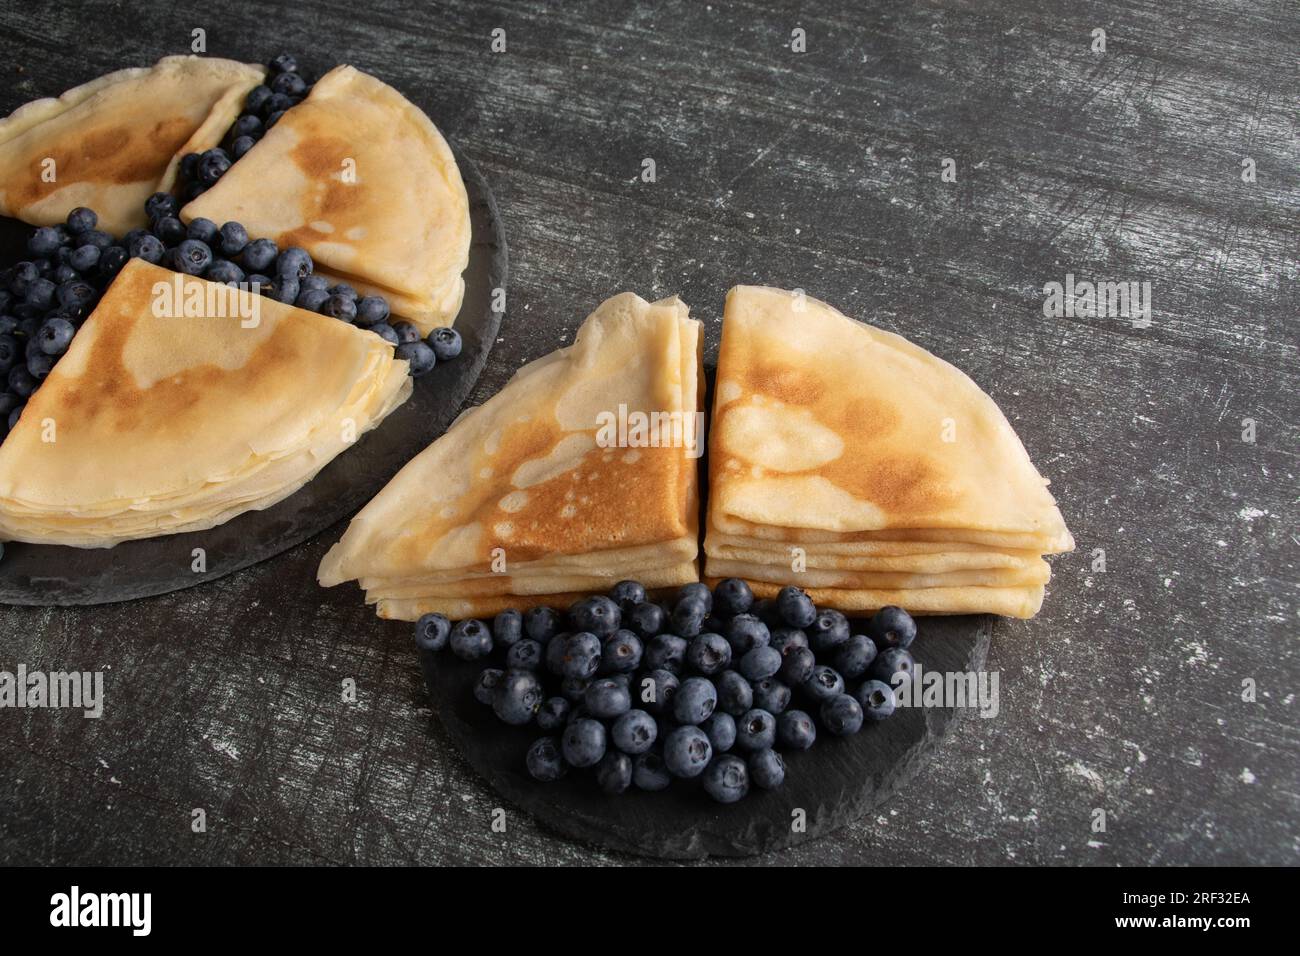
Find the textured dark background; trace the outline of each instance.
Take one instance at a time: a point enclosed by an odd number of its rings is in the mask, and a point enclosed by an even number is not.
[[[874,817],[765,863],[1293,863],[1300,860],[1300,741],[1296,716],[1297,554],[1297,254],[1300,13],[1293,2],[745,4],[319,3],[31,4],[0,1],[0,113],[108,71],[187,49],[192,28],[206,28],[209,53],[257,60],[289,48],[320,69],[342,58],[420,96],[445,132],[483,169],[501,204],[513,255],[508,316],[475,400],[490,396],[520,364],[563,344],[599,299],[627,288],[649,297],[680,293],[716,340],[724,291],[739,281],[803,287],[854,316],[904,334],[964,369],[1002,405],[1059,498],[1080,550],[1055,561],[1056,579],[1036,621],[998,623],[988,663],[1001,672],[1002,714],[964,721],[910,788]],[[106,669],[107,713],[97,722],[66,712],[0,711],[0,861],[72,863],[616,862],[621,858],[563,841],[514,814],[504,835],[488,827],[496,799],[452,748],[431,713],[405,627],[379,625],[350,589],[317,590],[313,570],[339,527],[277,559],[202,588],[131,604],[80,610],[0,608],[0,667]],[[1155,315],[1147,330],[1120,319],[1044,319],[1042,285],[1075,276],[1152,282]],[[657,160],[658,183],[637,179],[644,157]],[[958,182],[940,182],[942,158],[957,159]],[[808,52],[789,51],[792,28],[807,30]],[[191,809],[207,811],[208,833],[191,833]],[[344,678],[358,682],[358,703],[339,701]],[[489,32],[505,29],[508,51],[491,53]],[[1107,53],[1089,50],[1094,28],[1107,30]],[[1093,809],[1108,811],[1107,832],[1090,831]],[[1256,161],[1257,182],[1242,182],[1242,158]],[[1258,682],[1257,702],[1240,700],[1245,678]],[[1244,418],[1257,421],[1257,442],[1242,442]],[[1095,548],[1105,549],[1106,572],[1091,570]]]

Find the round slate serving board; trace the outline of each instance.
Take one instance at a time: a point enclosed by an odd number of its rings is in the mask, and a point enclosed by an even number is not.
[[[855,737],[835,738],[821,730],[817,741],[808,752],[783,753],[787,766],[786,783],[776,791],[752,790],[744,800],[729,806],[718,805],[702,792],[697,781],[675,781],[667,790],[655,793],[632,790],[614,798],[599,791],[592,771],[572,771],[560,781],[542,785],[529,777],[524,767],[524,755],[531,742],[544,734],[535,727],[507,727],[472,696],[473,683],[485,664],[460,661],[449,653],[420,652],[422,668],[439,717],[472,766],[508,801],[561,835],[632,854],[669,859],[752,856],[822,837],[873,810],[904,786],[962,711],[955,708],[900,709],[886,721],[867,724]],[[918,618],[919,634],[912,650],[924,671],[981,671],[989,647],[993,617],[984,616]],[[794,809],[806,811],[806,831],[794,832],[791,823]]]
[[[406,463],[448,427],[479,376],[499,330],[502,315],[493,309],[493,289],[505,288],[508,276],[507,244],[495,199],[478,170],[458,150],[456,156],[469,197],[472,235],[464,301],[455,326],[464,340],[463,354],[418,380],[411,398],[289,498],[264,511],[248,512],[207,531],[125,542],[111,549],[81,549],[8,543],[0,563],[0,603],[35,605],[92,605],[145,597],[202,584],[280,554],[358,510]],[[30,227],[12,220],[0,220],[0,248],[9,253],[5,261],[20,257]],[[206,572],[193,572],[195,548],[205,551]]]

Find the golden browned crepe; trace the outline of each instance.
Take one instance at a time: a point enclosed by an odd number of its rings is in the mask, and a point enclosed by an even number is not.
[[[341,541],[323,558],[318,577],[324,587],[359,578],[382,617],[413,619],[433,610],[458,616],[493,613],[503,607],[568,602],[571,594],[605,589],[621,578],[638,578],[660,588],[697,580],[698,458],[680,446],[632,447],[610,443],[602,416],[640,412],[691,417],[692,429],[701,399],[701,327],[676,298],[651,304],[627,292],[606,301],[581,325],[574,344],[523,367],[494,398],[462,415],[444,435],[412,461],[354,519]]]
[[[805,587],[818,603],[857,613],[892,603],[920,613],[984,612],[1028,616],[1037,611],[1050,570],[1040,555],[1072,549],[1073,542],[1047,487],[997,405],[959,370],[900,337],[853,321],[813,298],[777,289],[741,286],[727,295],[710,445],[710,498],[705,550],[709,577],[743,577],[761,594],[775,594],[783,584]]]
[[[252,237],[273,239],[280,247],[301,246],[311,254],[321,273],[347,282],[363,293],[385,295],[394,313],[427,331],[452,322],[459,310],[464,286],[461,275],[468,262],[470,225],[467,194],[451,150],[429,118],[389,85],[350,66],[339,66],[320,79],[304,101],[289,110],[216,184],[182,209],[181,218],[187,222],[198,217],[242,223]]]
[[[379,336],[344,323],[227,286],[177,274],[134,258],[121,271],[0,447],[0,539],[106,548],[123,540],[212,527],[244,511],[268,507],[295,491],[411,394],[407,366]]]
[[[30,102],[0,121],[0,213],[37,225],[60,224],[74,207],[87,206],[97,212],[100,228],[120,237],[131,229],[148,225],[143,203],[153,192],[171,190],[182,155],[216,147],[239,112],[249,90],[264,79],[263,68],[230,60],[191,56],[169,56],[149,68],[127,69],[108,74],[56,97]]]

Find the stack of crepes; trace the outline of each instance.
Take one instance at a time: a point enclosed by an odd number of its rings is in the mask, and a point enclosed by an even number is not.
[[[856,322],[802,293],[744,286],[731,289],[726,302],[710,443],[710,491],[705,546],[708,581],[737,576],[747,581],[759,597],[771,597],[787,584],[804,588],[816,603],[856,613],[894,604],[921,614],[991,613],[1028,619],[1038,611],[1051,570],[1041,555],[1073,550],[1073,541],[1053,500],[1018,437],[993,400],[961,371],[899,336]]]
[[[18,422],[0,447],[0,540],[106,548],[124,540],[211,528],[245,511],[266,508],[292,493],[408,397],[412,389],[406,362],[395,359],[392,346],[371,332],[232,287],[181,275],[134,258],[122,269],[49,376],[27,403]]]
[[[442,437],[410,462],[358,515],[322,562],[318,577],[323,587],[357,579],[382,618],[412,620],[432,611],[456,618],[487,616],[509,607],[562,606],[632,576],[654,589],[698,580],[698,477],[702,329],[676,297],[651,304],[628,292],[605,301],[579,329],[574,344],[524,366],[496,396],[463,414]],[[644,416],[658,415],[654,433],[637,428]]]

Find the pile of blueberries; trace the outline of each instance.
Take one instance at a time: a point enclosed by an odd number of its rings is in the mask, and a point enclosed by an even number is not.
[[[181,158],[179,194],[183,203],[195,198],[213,185],[277,122],[286,110],[302,101],[310,91],[310,86],[300,73],[296,57],[283,52],[270,61],[267,81],[254,87],[247,95],[241,113],[230,127],[220,145],[201,153],[189,153]]]
[[[526,771],[538,781],[555,781],[572,768],[593,768],[598,786],[609,795],[633,788],[659,792],[676,779],[700,778],[705,793],[723,804],[743,799],[752,786],[771,790],[783,784],[786,770],[781,753],[811,748],[820,729],[837,737],[857,734],[865,722],[885,719],[895,711],[895,675],[911,677],[915,663],[908,649],[917,635],[914,619],[898,606],[877,611],[863,633],[854,633],[849,620],[837,610],[816,607],[805,591],[787,586],[772,600],[756,600],[744,581],[728,578],[711,591],[701,582],[682,587],[673,602],[653,603],[640,583],[622,580],[606,594],[585,598],[562,615],[549,607],[502,611],[490,624],[474,619],[452,623],[441,614],[427,614],[416,623],[415,640],[420,650],[433,653],[447,647],[460,659],[486,662],[474,686],[474,696],[507,725],[534,726],[546,733],[527,748]]]
[[[94,211],[80,206],[70,212],[64,224],[36,229],[27,242],[30,258],[0,272],[0,441],[13,429],[27,401],[69,346],[79,326],[93,310],[102,293],[130,256],[124,244],[97,227],[98,219]]]

